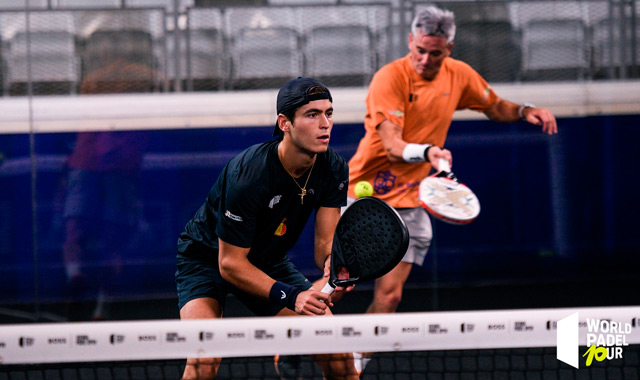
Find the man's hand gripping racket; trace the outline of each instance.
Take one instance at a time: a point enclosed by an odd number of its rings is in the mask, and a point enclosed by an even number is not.
[[[387,273],[400,262],[407,250],[409,242],[409,234],[406,226],[396,211],[385,202],[377,198],[365,197],[357,200],[345,210],[338,223],[334,234],[331,259],[329,280],[322,290],[323,293],[332,294],[336,287],[345,287],[377,278]],[[343,267],[349,272],[349,279],[338,279],[338,270]]]
[[[440,159],[438,163],[438,172],[422,180],[419,187],[419,200],[422,206],[430,213],[437,218],[446,222],[454,224],[466,224],[470,223],[476,219],[480,212],[480,204],[478,198],[468,187],[461,183],[453,173],[447,160]]]

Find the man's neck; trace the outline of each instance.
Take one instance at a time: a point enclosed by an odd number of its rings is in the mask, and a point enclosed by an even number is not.
[[[315,161],[317,154],[303,151],[295,147],[283,140],[278,144],[278,157],[281,163],[287,172],[294,177],[297,178],[303,174],[312,166]]]

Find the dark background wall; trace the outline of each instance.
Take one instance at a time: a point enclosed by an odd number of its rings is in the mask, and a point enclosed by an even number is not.
[[[454,152],[454,167],[458,177],[475,190],[482,204],[481,216],[469,226],[456,226],[434,221],[436,238],[423,267],[414,270],[409,280],[404,310],[430,310],[463,308],[585,306],[638,304],[640,298],[633,287],[639,276],[640,235],[638,231],[640,180],[640,153],[633,147],[640,138],[640,120],[636,114],[559,119],[559,135],[550,137],[525,124],[506,125],[483,121],[454,121],[446,146]],[[99,299],[122,303],[167,300],[174,308],[175,288],[173,277],[176,240],[180,231],[204,199],[226,161],[246,147],[269,139],[272,126],[261,127],[119,132],[100,132],[122,149],[139,152],[143,158],[138,181],[125,201],[102,199],[93,213],[83,220],[83,230],[92,231],[76,261],[83,278],[81,285],[72,282],[71,263],[64,253],[70,230],[63,211],[69,188],[69,158],[76,147],[77,133],[35,134],[34,155],[30,156],[28,134],[0,134],[0,192],[0,307],[23,309],[76,302],[93,302]],[[351,157],[363,132],[362,124],[335,125],[331,145],[346,158]],[[319,275],[312,262],[312,222],[291,254],[296,265],[312,279]],[[122,202],[132,210],[127,228],[107,229],[109,202]],[[344,303],[346,313],[360,307],[357,303]],[[364,284],[357,291],[369,293],[372,284]],[[121,141],[130,141],[136,146],[122,147]]]

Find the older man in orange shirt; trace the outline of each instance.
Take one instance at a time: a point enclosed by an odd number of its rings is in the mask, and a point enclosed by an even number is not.
[[[431,220],[418,203],[418,183],[429,174],[432,166],[437,169],[438,159],[452,160],[452,153],[443,147],[455,110],[470,109],[483,113],[495,122],[517,122],[523,120],[541,127],[544,133],[557,134],[556,119],[550,111],[527,104],[519,105],[500,98],[483,78],[468,64],[450,57],[455,33],[454,13],[432,6],[420,11],[413,20],[409,37],[409,54],[382,67],[373,77],[366,100],[367,110],[365,121],[366,133],[349,163],[350,175],[349,198],[353,201],[355,183],[368,180],[374,187],[374,196],[384,200],[397,209],[409,228],[411,240],[408,252],[401,263],[389,273],[375,281],[374,299],[366,312],[373,313],[395,312],[402,296],[403,287],[410,273],[413,264],[422,265],[432,238]]]

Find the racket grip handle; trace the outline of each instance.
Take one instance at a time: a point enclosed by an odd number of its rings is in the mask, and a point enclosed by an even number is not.
[[[329,295],[333,293],[335,289],[336,288],[329,283],[331,282],[327,282],[323,288],[322,288],[321,292],[324,293],[329,294]]]
[[[451,172],[451,167],[450,169],[449,161],[445,159],[440,158],[438,161],[438,171],[449,172]]]

